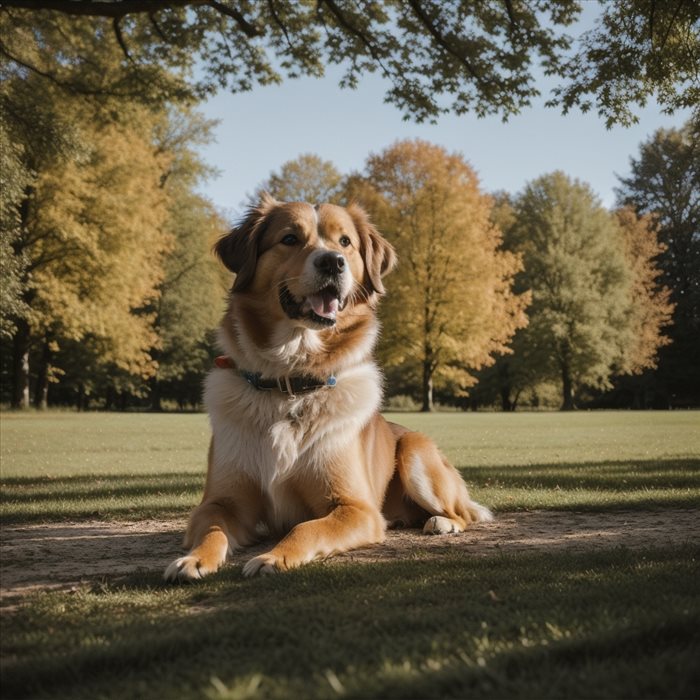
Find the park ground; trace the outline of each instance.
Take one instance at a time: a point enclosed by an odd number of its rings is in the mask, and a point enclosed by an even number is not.
[[[269,544],[238,556],[218,574],[196,586],[166,586],[160,581],[163,568],[179,552],[186,516],[202,490],[208,431],[205,415],[85,414],[2,414],[2,467],[0,611],[3,688],[9,697],[208,697],[694,697],[700,678],[695,660],[700,652],[700,412],[600,413],[567,413],[395,415],[391,418],[432,434],[468,480],[474,498],[496,510],[497,519],[456,536],[426,537],[416,531],[392,531],[385,544],[358,550],[282,576],[245,580],[240,564]]]

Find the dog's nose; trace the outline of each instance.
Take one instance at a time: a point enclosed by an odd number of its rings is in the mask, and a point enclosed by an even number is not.
[[[319,271],[325,274],[338,274],[342,273],[345,267],[346,261],[342,254],[335,252],[328,252],[320,256],[316,259],[314,264]]]

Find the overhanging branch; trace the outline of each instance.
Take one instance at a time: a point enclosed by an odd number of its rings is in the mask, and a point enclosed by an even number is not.
[[[265,32],[247,20],[239,11],[223,2],[215,0],[116,0],[112,2],[100,0],[3,0],[1,6],[35,11],[48,10],[75,16],[100,17],[119,19],[131,14],[147,14],[151,16],[160,11],[169,8],[198,7],[210,7],[219,13],[234,19],[241,31],[250,38],[262,36]]]
[[[2,6],[30,10],[49,10],[71,15],[116,18],[121,18],[128,14],[151,13],[170,7],[180,7],[205,4],[205,0],[118,0],[111,2],[100,0],[3,0]]]
[[[449,43],[438,29],[437,29],[429,16],[421,6],[419,0],[409,0],[409,3],[414,13],[425,27],[436,42],[441,47],[461,64],[480,86],[484,87],[488,84],[476,71],[464,55],[459,52],[452,46]]]

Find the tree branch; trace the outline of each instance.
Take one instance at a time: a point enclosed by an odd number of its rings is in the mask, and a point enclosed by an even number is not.
[[[156,20],[154,12],[149,12],[148,15],[150,21],[156,32],[160,38],[163,42],[167,43],[168,40],[161,29]]]
[[[283,33],[288,46],[293,55],[295,49],[289,35],[286,27],[279,16],[274,5],[274,0],[268,0],[268,5],[271,14],[275,22]]]
[[[516,29],[517,25],[512,4],[512,0],[505,0],[505,4],[510,23],[512,30]]]
[[[679,0],[672,17],[669,23],[667,28],[659,50],[660,53],[663,52],[670,33],[673,26],[680,10],[684,3],[684,0]]]
[[[128,14],[151,13],[170,7],[176,6],[180,7],[205,4],[205,0],[116,0],[112,2],[103,0],[3,0],[3,6],[36,11],[41,10],[49,10],[71,15],[116,18],[120,18]]]
[[[44,78],[63,89],[71,90],[76,93],[80,94],[93,96],[106,93],[103,91],[89,90],[69,82],[65,82],[57,78],[54,74],[44,71],[33,65],[25,62],[15,56],[8,51],[6,46],[0,42],[0,54],[2,54],[10,60],[23,68]],[[114,94],[116,93],[110,92],[106,94]]]
[[[345,17],[336,3],[332,0],[323,0],[323,4],[327,5],[329,9],[339,23],[345,30],[359,38],[366,47],[369,52],[372,59],[376,61],[381,68],[386,76],[390,76],[389,72],[383,64],[372,43],[365,35],[362,31],[348,21]],[[319,0],[319,7],[322,1]]]
[[[131,56],[126,46],[120,25],[120,17],[115,17],[112,23],[114,32],[118,43],[121,49],[127,60],[131,62],[132,60]]]
[[[118,19],[130,14],[153,14],[168,8],[196,6],[207,6],[235,20],[238,26],[249,39],[264,35],[264,31],[252,24],[237,10],[217,0],[116,0],[112,1],[100,0],[3,0],[2,6],[35,11],[42,10],[48,10],[76,16],[104,17]]]
[[[234,19],[243,33],[250,38],[256,38],[264,35],[264,31],[246,20],[241,13],[236,10],[225,5],[221,2],[214,0],[210,0],[212,1],[205,3],[222,14],[223,14]]]
[[[465,57],[457,51],[449,44],[441,33],[437,29],[429,17],[421,6],[419,0],[409,0],[409,4],[416,15],[426,28],[435,40],[445,51],[462,64],[469,74],[476,80],[479,85],[483,87],[488,84],[475,70]]]

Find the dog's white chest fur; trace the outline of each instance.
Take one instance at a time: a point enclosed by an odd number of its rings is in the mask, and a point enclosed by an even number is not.
[[[336,386],[323,388],[292,400],[278,391],[259,391],[251,386],[232,369],[213,369],[206,381],[204,399],[210,418],[213,432],[212,477],[218,483],[243,470],[268,493],[280,482],[303,469],[320,470],[353,441],[378,409],[381,401],[381,381],[378,369],[371,361],[338,372]]]

